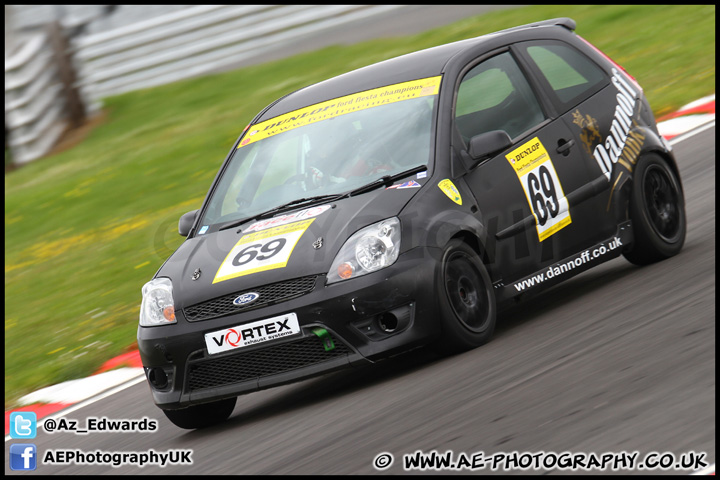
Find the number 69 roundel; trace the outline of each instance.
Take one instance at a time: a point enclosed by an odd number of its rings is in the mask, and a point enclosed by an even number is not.
[[[550,157],[540,140],[536,137],[509,153],[506,157],[517,174],[536,221],[537,231],[540,242],[544,240],[571,223],[568,203]]]
[[[294,248],[300,238],[314,220],[313,218],[242,236],[223,261],[214,278],[213,284],[233,278],[268,270],[285,267]]]

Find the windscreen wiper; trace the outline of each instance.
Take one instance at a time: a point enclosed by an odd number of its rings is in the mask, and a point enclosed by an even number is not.
[[[386,175],[366,185],[362,186],[343,195],[341,198],[346,197],[350,197],[365,193],[381,186],[385,186],[387,187],[391,185],[396,181],[421,172],[427,170],[427,165],[419,165],[408,170],[392,175]]]
[[[342,198],[345,194],[325,194],[327,195],[322,195],[297,199],[281,205],[251,217],[229,223],[219,228],[218,230],[223,230],[239,226],[251,220],[259,220],[273,215],[283,210],[302,205],[325,201],[331,201]]]
[[[239,226],[252,220],[259,220],[273,215],[283,210],[305,204],[310,204],[318,202],[333,201],[362,194],[375,189],[383,185],[390,186],[396,181],[421,172],[427,170],[427,165],[420,165],[408,170],[392,175],[387,175],[358,188],[342,194],[329,194],[297,199],[273,208],[257,215],[240,220],[231,222],[219,228],[218,230],[224,230]]]

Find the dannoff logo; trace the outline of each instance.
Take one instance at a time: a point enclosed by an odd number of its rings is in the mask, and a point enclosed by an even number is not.
[[[608,181],[610,181],[613,165],[618,162],[625,147],[632,124],[632,117],[636,103],[636,93],[630,85],[614,67],[611,72],[613,72],[612,83],[618,91],[616,96],[617,104],[614,117],[611,124],[610,133],[606,138],[605,142],[597,145],[594,150],[593,155]]]

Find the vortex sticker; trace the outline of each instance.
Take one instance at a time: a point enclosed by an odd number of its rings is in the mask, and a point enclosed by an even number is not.
[[[298,318],[294,312],[283,315],[257,321],[205,334],[205,344],[210,355],[245,347],[273,340],[301,334]]]

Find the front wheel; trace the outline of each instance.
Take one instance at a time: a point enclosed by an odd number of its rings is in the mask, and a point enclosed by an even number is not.
[[[461,240],[452,240],[444,252],[439,275],[442,332],[441,337],[435,347],[442,353],[455,353],[475,348],[489,341],[494,331],[496,320],[496,301],[490,277],[476,252]]]
[[[666,259],[679,253],[684,243],[686,234],[686,219],[684,198],[680,180],[664,159],[655,153],[642,156],[637,165],[633,181],[633,189],[630,201],[630,215],[633,227],[634,241],[629,251],[623,253],[627,260],[638,265],[645,265]]]
[[[237,398],[233,397],[215,402],[196,405],[181,409],[173,410],[163,410],[164,413],[171,422],[180,428],[189,429],[196,429],[208,427],[226,420],[231,414],[235,406]]]

